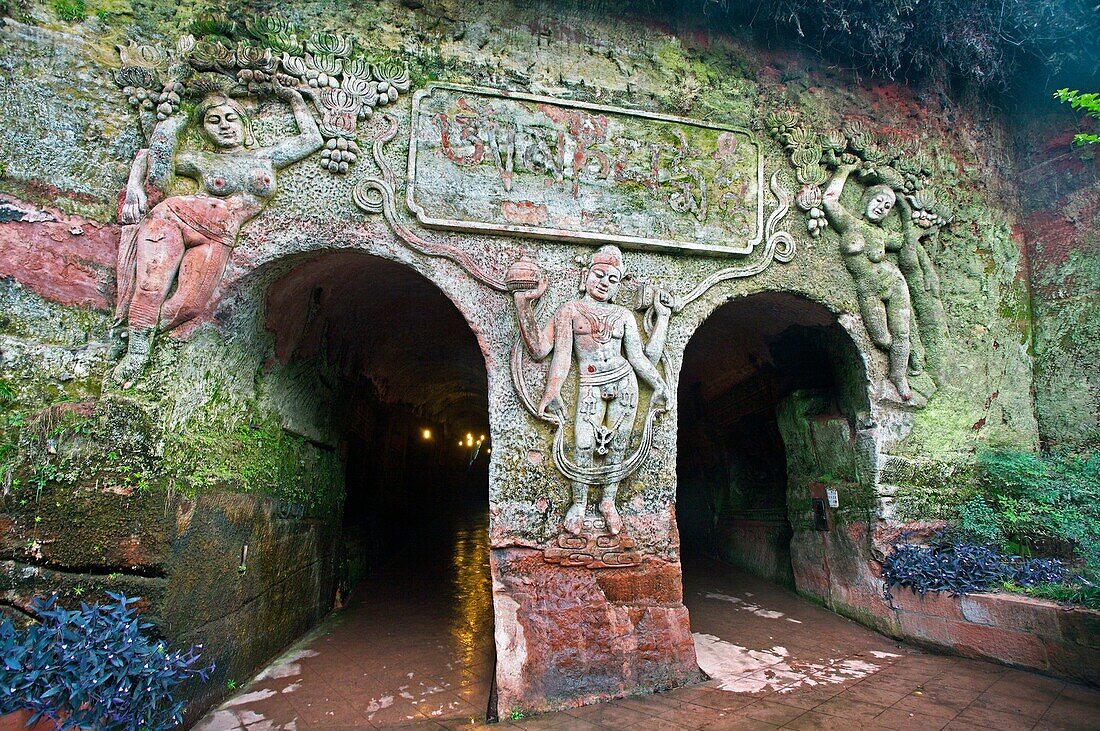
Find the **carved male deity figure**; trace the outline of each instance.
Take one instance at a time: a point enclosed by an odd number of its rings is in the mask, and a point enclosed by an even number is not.
[[[538,361],[553,353],[544,394],[539,405],[539,414],[564,423],[567,411],[561,393],[575,354],[579,381],[574,426],[575,460],[580,467],[621,464],[633,429],[638,403],[638,376],[653,388],[650,408],[664,410],[670,398],[668,387],[655,366],[663,351],[671,309],[657,297],[654,303],[656,322],[645,346],[632,311],[613,302],[625,273],[621,251],[610,244],[596,250],[583,274],[582,296],[560,306],[544,329],[538,325],[532,305],[546,289],[547,281],[543,276],[536,287],[515,292],[520,334],[529,352]],[[587,509],[588,484],[572,482],[572,504],[563,523],[566,531],[575,535],[581,533]],[[616,503],[619,480],[603,483],[599,509],[611,534],[618,534],[623,527]]]
[[[136,377],[147,362],[156,330],[169,330],[196,317],[208,303],[221,278],[242,226],[262,210],[276,191],[276,171],[303,159],[323,147],[323,137],[291,77],[276,76],[272,86],[277,96],[290,104],[300,134],[268,147],[255,148],[249,118],[239,101],[219,93],[209,94],[194,109],[194,122],[214,148],[213,152],[178,151],[180,138],[189,121],[182,112],[161,121],[152,132],[149,148],[138,152],[131,169],[121,214],[123,232],[118,264],[118,298],[115,321],[128,323],[128,351],[115,370],[115,379],[126,382]],[[176,175],[193,179],[199,185],[197,194],[168,195]]]
[[[828,221],[840,235],[840,247],[846,267],[854,281],[863,320],[874,345],[888,353],[889,375],[903,401],[911,400],[912,394],[908,380],[910,362],[912,309],[909,287],[899,268],[885,256],[888,251],[898,251],[906,244],[904,238],[887,232],[881,225],[899,199],[889,185],[872,185],[863,193],[858,216],[848,211],[839,201],[847,178],[857,166],[847,165],[839,168],[823,194],[823,208]],[[910,212],[903,202],[901,208],[906,217]]]

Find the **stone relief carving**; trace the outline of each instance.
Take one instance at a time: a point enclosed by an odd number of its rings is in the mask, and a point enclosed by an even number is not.
[[[377,107],[394,102],[409,86],[408,72],[395,65],[371,63],[353,53],[352,40],[339,34],[315,33],[301,41],[285,20],[265,16],[242,24],[225,20],[209,20],[196,24],[201,36],[185,35],[170,52],[159,46],[133,43],[118,47],[122,64],[115,79],[139,114],[149,146],[135,154],[119,219],[123,225],[117,267],[116,322],[128,324],[127,353],[114,371],[116,379],[125,382],[135,378],[147,362],[155,333],[185,324],[208,308],[242,226],[257,215],[276,192],[276,172],[320,150],[322,167],[334,174],[346,173],[358,158],[357,123]],[[299,132],[295,136],[262,148],[255,145],[247,103],[272,95],[290,105]],[[183,134],[192,120],[213,151],[189,151],[182,144]],[[193,179],[199,191],[186,195],[173,194],[176,177]]]
[[[421,236],[403,223],[396,212],[395,174],[383,155],[384,146],[397,134],[397,121],[387,115],[387,128],[375,141],[371,153],[382,175],[365,177],[353,190],[353,202],[367,214],[381,214],[395,234],[412,250],[426,256],[448,259],[491,290],[513,293],[521,330],[511,353],[512,380],[521,403],[532,416],[556,426],[552,449],[555,468],[572,483],[573,499],[555,543],[543,552],[547,561],[593,568],[633,565],[641,561],[631,538],[624,535],[616,501],[619,485],[642,466],[652,449],[654,421],[667,408],[668,386],[657,367],[662,360],[664,339],[670,317],[723,281],[760,274],[774,261],[791,262],[797,248],[793,236],[779,228],[793,199],[773,174],[769,186],[777,201],[759,236],[764,245],[752,261],[718,270],[683,295],[675,295],[627,276],[620,251],[613,244],[602,247],[586,265],[581,297],[560,307],[543,330],[534,306],[545,291],[547,281],[534,261],[524,256],[501,275],[472,255],[460,240]],[[527,382],[525,353],[543,361],[553,351],[547,388],[537,405]],[[562,397],[562,387],[576,353],[581,396],[573,408],[572,458],[566,446],[569,412]],[[654,389],[639,442],[631,451],[628,443],[637,417],[639,376]],[[610,301],[621,286],[629,290],[635,312],[645,312],[641,325],[647,339],[643,347],[635,313]],[[589,488],[600,487],[599,516],[587,513]],[[495,229],[486,233],[523,233]]]
[[[779,203],[764,224],[763,168],[758,145],[748,132],[624,110],[604,109],[636,124],[636,118],[665,123],[674,143],[646,147],[623,136],[606,138],[614,125],[574,103],[540,99],[533,108],[571,133],[572,147],[562,142],[540,158],[541,146],[507,147],[524,130],[493,128],[492,140],[480,140],[485,128],[464,117],[436,121],[445,160],[461,168],[477,163],[470,156],[493,154],[502,190],[514,190],[515,176],[529,162],[543,160],[542,171],[557,179],[553,160],[567,155],[577,164],[560,172],[567,199],[582,201],[591,177],[660,190],[656,200],[671,214],[682,214],[701,225],[711,213],[728,217],[729,241],[719,247],[724,254],[759,253],[750,262],[720,269],[683,296],[628,277],[620,250],[605,244],[588,260],[580,296],[560,307],[543,330],[533,307],[546,289],[546,280],[528,258],[519,260],[503,275],[481,261],[457,239],[421,236],[402,222],[396,210],[396,179],[383,153],[399,127],[389,114],[370,151],[381,175],[366,176],[353,190],[353,202],[366,213],[383,215],[391,229],[414,252],[451,261],[493,291],[513,293],[521,325],[511,365],[518,394],[532,415],[556,425],[553,448],[555,467],[573,484],[573,499],[555,545],[545,549],[546,560],[593,567],[633,565],[641,561],[630,538],[624,535],[616,501],[619,485],[641,467],[651,450],[654,422],[668,408],[669,388],[661,371],[665,336],[670,317],[720,282],[761,272],[774,261],[789,262],[796,251],[793,237],[777,228],[793,200],[773,175],[770,188]],[[150,144],[135,157],[121,215],[124,231],[120,248],[118,319],[129,323],[130,347],[115,376],[128,380],[144,367],[155,332],[187,322],[208,306],[242,225],[259,213],[275,191],[277,170],[321,150],[321,166],[333,173],[346,172],[363,154],[355,138],[357,121],[409,88],[407,73],[353,59],[351,42],[334,34],[314,34],[303,41],[281,20],[267,18],[244,25],[250,39],[226,44],[240,28],[215,25],[205,38],[184,37],[173,52],[135,44],[120,50],[124,63],[116,78],[141,115]],[[299,135],[261,149],[252,138],[246,102],[273,95],[291,105]],[[546,391],[536,406],[525,383],[524,353],[542,361],[552,353]],[[213,149],[202,153],[181,149],[181,138],[191,118]],[[680,127],[694,125],[706,129],[714,148],[701,159]],[[639,407],[639,378],[653,390],[638,444],[630,444]],[[567,409],[561,391],[577,357],[578,401]],[[174,176],[191,177],[200,188],[195,194],[173,195]],[[598,514],[588,514],[589,488],[599,487]],[[621,287],[633,308],[612,302]],[[600,240],[596,225],[582,240]],[[571,450],[564,443],[571,418]],[[517,170],[516,149],[526,156]],[[530,233],[503,229],[491,233]]]
[[[619,247],[607,244],[594,253],[584,269],[581,296],[560,306],[545,327],[540,326],[532,305],[544,294],[548,281],[531,261],[522,261],[512,267],[507,280],[514,297],[520,334],[527,351],[538,362],[552,355],[544,393],[537,407],[536,416],[558,425],[559,436],[568,420],[562,390],[575,356],[578,387],[573,413],[573,459],[568,459],[556,438],[554,460],[572,480],[574,498],[564,520],[564,530],[574,535],[580,535],[587,510],[589,484],[603,487],[598,508],[608,532],[616,536],[623,527],[615,502],[620,482],[628,473],[626,454],[639,404],[639,377],[652,388],[644,431],[650,433],[654,419],[667,408],[672,394],[656,366],[662,357],[671,308],[671,296],[661,291],[650,298],[653,326],[644,344],[634,313],[613,301],[627,273]]]
[[[844,129],[821,134],[809,130],[793,112],[770,114],[765,126],[787,151],[802,187],[796,197],[797,206],[807,214],[807,228],[814,238],[831,226],[839,235],[841,256],[855,284],[863,321],[874,344],[888,355],[889,377],[903,402],[921,406],[945,377],[946,318],[941,301],[939,279],[924,243],[950,222],[950,214],[941,208],[928,184],[932,166],[923,153],[877,144],[861,124],[848,124]],[[864,186],[858,209],[850,209],[840,201],[845,186],[853,174]],[[897,231],[885,225],[892,209],[897,207],[901,226]],[[927,371],[931,375],[915,393],[909,379]]]
[[[765,183],[760,145],[754,134],[745,129],[672,116],[540,96],[451,84],[433,83],[414,94],[406,196],[408,207],[425,226],[479,233],[514,234],[542,238],[719,255],[747,255],[763,238]]]
[[[791,198],[773,175],[770,186],[779,203],[765,224],[763,256],[750,263],[721,269],[681,296],[632,277],[626,270],[621,251],[614,245],[601,246],[584,265],[579,297],[560,306],[542,328],[534,305],[546,291],[547,279],[534,261],[524,258],[509,267],[504,283],[513,294],[520,334],[511,354],[512,381],[520,400],[530,414],[555,426],[552,450],[554,465],[571,482],[572,500],[554,543],[543,552],[546,561],[593,568],[633,565],[641,560],[630,537],[624,534],[616,500],[620,484],[640,468],[652,450],[654,423],[669,406],[671,392],[658,366],[671,371],[664,357],[664,343],[671,317],[720,282],[758,274],[774,261],[789,262],[796,251],[793,236],[776,228],[789,209]],[[536,402],[527,381],[525,354],[539,362],[552,354],[542,397]],[[652,388],[638,445],[631,450],[630,443],[639,406],[639,378]],[[576,356],[577,395],[570,411],[562,398],[562,388]],[[589,489],[599,488],[598,516],[588,512]],[[572,458],[565,445],[572,410]],[[630,308],[612,302],[619,293],[629,296]],[[636,313],[642,313],[640,330]]]
[[[391,167],[383,155],[384,146],[397,134],[397,120],[386,114],[387,129],[378,136],[372,147],[373,158],[382,172],[382,177],[372,176],[364,178],[353,190],[353,200],[360,209],[369,214],[382,214],[393,232],[412,250],[423,255],[446,259],[456,264],[481,283],[499,292],[509,291],[503,277],[494,273],[486,266],[479,263],[464,249],[456,243],[425,238],[415,233],[402,223],[396,214],[395,193],[395,178]]]

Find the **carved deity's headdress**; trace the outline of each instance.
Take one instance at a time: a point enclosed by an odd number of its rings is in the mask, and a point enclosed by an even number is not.
[[[604,245],[592,255],[590,265],[601,264],[613,266],[618,269],[621,274],[625,275],[625,268],[621,251],[616,245]]]

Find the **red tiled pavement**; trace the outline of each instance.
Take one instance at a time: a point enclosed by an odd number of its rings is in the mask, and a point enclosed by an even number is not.
[[[1100,691],[984,662],[929,654],[882,636],[800,598],[789,591],[718,562],[704,559],[684,561],[685,591],[701,665],[713,679],[698,686],[528,718],[504,718],[491,729],[561,730],[610,729],[885,729],[931,731],[969,729],[1100,729]],[[199,722],[198,731],[287,731],[363,729],[482,729],[493,665],[492,628],[487,538],[483,523],[457,530],[445,545],[427,546],[386,567],[361,588],[347,609],[329,618],[234,696]],[[445,565],[433,567],[428,556],[446,555]]]

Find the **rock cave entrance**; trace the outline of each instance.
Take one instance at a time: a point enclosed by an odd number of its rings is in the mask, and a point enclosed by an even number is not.
[[[802,432],[804,419],[842,419],[854,426],[866,400],[864,365],[853,342],[830,311],[815,302],[794,294],[766,292],[728,302],[713,312],[692,337],[685,350],[679,389],[677,520],[685,559],[685,586],[691,585],[692,561],[708,556],[793,589],[803,568],[797,550],[792,558],[792,539],[797,531],[815,530],[811,498],[803,482],[792,477],[791,460],[819,462],[816,455],[799,455],[807,441],[792,436]]]
[[[454,303],[428,279],[403,265],[358,252],[328,253],[301,263],[272,284],[267,295],[267,329],[274,334],[276,355],[283,364],[309,366],[331,395],[331,431],[339,435],[339,450],[347,470],[341,541],[337,542],[338,601],[348,605],[331,637],[341,644],[332,662],[336,674],[353,682],[359,676],[345,664],[349,658],[360,657],[364,670],[359,693],[379,700],[379,719],[402,720],[402,696],[432,695],[425,688],[448,688],[444,712],[454,711],[459,701],[486,709],[494,660],[487,523],[488,503],[489,428],[486,367],[476,337]]]

